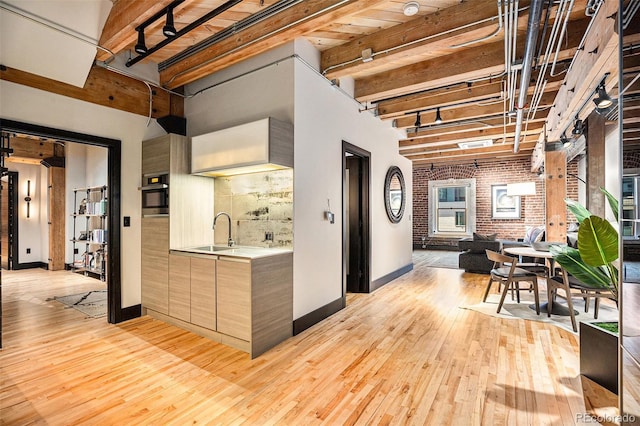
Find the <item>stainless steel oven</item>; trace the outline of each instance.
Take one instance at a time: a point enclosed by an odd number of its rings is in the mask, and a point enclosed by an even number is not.
[[[168,174],[150,174],[148,175],[143,175],[143,186],[141,187],[142,197],[142,216],[157,215],[169,215],[169,183]]]

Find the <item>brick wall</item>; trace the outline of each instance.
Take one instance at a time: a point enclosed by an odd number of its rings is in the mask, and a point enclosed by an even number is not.
[[[476,178],[476,232],[482,234],[496,234],[499,239],[516,239],[524,237],[527,226],[539,226],[544,224],[545,209],[544,200],[545,187],[543,179],[539,178],[537,174],[531,172],[531,164],[529,158],[520,160],[500,161],[481,163],[477,169],[472,165],[462,166],[447,165],[436,167],[414,167],[413,174],[413,242],[415,247],[422,247],[424,236],[427,246],[437,246],[444,247],[457,245],[457,240],[440,238],[428,239],[428,185],[430,180],[465,179]],[[536,181],[536,195],[521,197],[521,219],[491,219],[491,185],[514,183],[527,181]],[[567,198],[578,200],[578,180],[570,177],[567,181]],[[567,167],[568,173],[577,174],[577,162],[573,161]],[[572,218],[567,217],[569,222],[576,221]]]

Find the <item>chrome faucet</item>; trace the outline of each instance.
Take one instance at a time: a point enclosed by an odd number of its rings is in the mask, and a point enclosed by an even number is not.
[[[228,219],[229,224],[228,225],[228,246],[231,247],[234,245],[234,241],[231,237],[231,219],[230,215],[225,212],[219,212],[219,213],[215,215],[213,223],[213,229],[215,229],[216,222],[218,218],[222,215],[226,216]]]

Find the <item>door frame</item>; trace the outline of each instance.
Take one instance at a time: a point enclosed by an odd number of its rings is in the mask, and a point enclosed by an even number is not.
[[[362,158],[362,177],[361,186],[362,202],[361,207],[362,215],[363,241],[365,257],[363,265],[364,273],[364,279],[366,284],[365,293],[371,292],[371,235],[370,212],[370,186],[371,164],[371,153],[355,145],[349,143],[343,140],[342,143],[342,248],[342,296],[344,303],[346,303],[347,281],[347,221],[348,223],[346,193],[348,189],[348,184],[346,176],[346,153]]]
[[[109,254],[107,264],[107,287],[108,293],[107,314],[108,322],[114,324],[141,316],[141,305],[123,308],[121,298],[122,293],[121,258],[121,140],[107,138],[37,125],[0,118],[0,132],[6,132],[23,133],[44,138],[57,139],[63,141],[108,148],[108,170],[107,183],[109,190],[107,242],[109,240]]]

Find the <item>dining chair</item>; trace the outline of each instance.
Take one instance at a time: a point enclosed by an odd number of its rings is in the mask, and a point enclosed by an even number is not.
[[[504,285],[497,311],[499,313],[503,305],[506,295],[509,290],[515,291],[517,298],[517,302],[520,303],[520,291],[523,290],[529,291],[529,288],[520,288],[519,282],[530,282],[533,289],[535,301],[536,313],[540,315],[540,308],[537,277],[539,276],[534,272],[529,271],[518,266],[518,259],[514,257],[505,255],[491,250],[486,250],[486,254],[488,259],[494,262],[494,267],[490,273],[490,278],[482,300],[485,302],[493,282],[497,282]]]
[[[589,308],[589,299],[595,298],[594,309],[594,319],[598,318],[600,299],[605,298],[616,300],[612,291],[604,288],[587,285],[568,273],[565,269],[560,269],[560,275],[553,276],[547,282],[547,289],[548,305],[547,312],[550,317],[556,296],[566,300],[570,315],[573,331],[577,333],[577,326],[575,318],[575,311],[573,307],[573,298],[583,298],[585,302],[585,313],[587,313]],[[557,290],[562,290],[564,295],[558,294]]]

